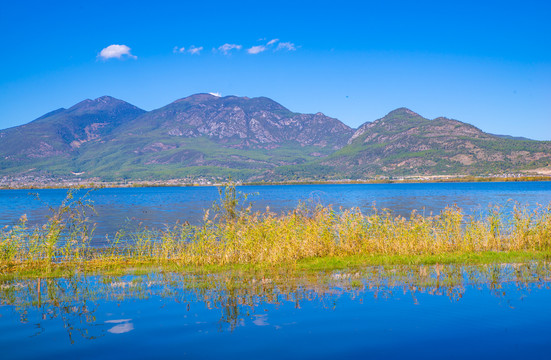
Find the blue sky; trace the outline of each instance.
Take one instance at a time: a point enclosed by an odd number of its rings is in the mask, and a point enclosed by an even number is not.
[[[75,1],[3,2],[0,7],[0,128],[20,125],[58,107],[68,107],[86,98],[112,95],[149,111],[197,92],[217,92],[223,95],[268,96],[294,111],[312,113],[320,111],[355,127],[383,116],[395,108],[405,106],[429,118],[445,116],[473,124],[488,132],[551,140],[551,2],[541,1],[280,1],[199,2],[157,0],[153,2]]]

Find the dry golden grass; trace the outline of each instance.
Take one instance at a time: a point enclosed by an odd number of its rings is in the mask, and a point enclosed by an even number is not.
[[[393,216],[390,212],[373,210],[370,214],[363,214],[359,209],[335,210],[330,207],[318,206],[313,208],[303,204],[283,215],[267,211],[253,213],[250,209],[239,207],[239,195],[233,186],[228,186],[221,194],[220,204],[214,207],[212,213],[206,211],[204,221],[200,226],[185,224],[163,229],[143,229],[130,233],[119,232],[105,248],[94,248],[88,244],[94,228],[88,224],[84,210],[90,208],[90,204],[82,201],[71,201],[72,193],[58,209],[54,209],[49,222],[41,227],[28,228],[24,216],[19,225],[0,231],[0,272],[13,271],[28,266],[49,270],[52,265],[93,265],[94,270],[123,264],[172,262],[181,266],[191,265],[196,266],[246,264],[264,264],[268,265],[289,264],[308,258],[343,257],[359,255],[406,256],[417,256],[495,252],[549,252],[551,248],[551,208],[539,208],[531,210],[516,208],[506,218],[498,209],[494,209],[484,218],[477,219],[465,216],[460,208],[447,208],[435,216],[423,216],[415,212],[408,218]]]

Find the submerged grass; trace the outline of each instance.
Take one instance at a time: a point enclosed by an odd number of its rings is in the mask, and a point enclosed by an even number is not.
[[[285,267],[269,270],[249,271],[235,270],[214,274],[196,274],[165,272],[151,272],[139,275],[123,276],[100,275],[88,276],[81,274],[57,278],[22,279],[18,278],[0,280],[0,304],[11,306],[23,322],[29,323],[29,314],[39,312],[38,323],[58,318],[71,337],[74,332],[90,339],[102,335],[96,332],[104,325],[98,303],[106,301],[115,301],[119,305],[125,300],[140,300],[155,297],[174,301],[189,309],[198,307],[219,310],[221,331],[227,330],[231,331],[245,323],[244,319],[265,315],[269,304],[277,305],[291,303],[298,309],[307,302],[315,301],[323,308],[335,308],[339,299],[344,297],[360,303],[369,298],[402,298],[407,293],[415,304],[420,295],[448,296],[452,301],[459,301],[467,292],[475,289],[487,291],[501,300],[509,301],[512,295],[517,298],[541,288],[549,289],[551,278],[551,264],[547,262],[530,262],[522,264],[450,265],[388,266],[374,266],[351,270],[313,271],[302,271]],[[97,320],[95,312],[100,313]]]
[[[268,208],[263,212],[252,212],[250,207],[242,206],[243,195],[236,191],[235,186],[229,185],[220,190],[220,202],[206,212],[202,225],[180,224],[162,229],[143,228],[133,232],[120,231],[103,247],[90,246],[93,229],[86,215],[92,209],[92,203],[82,199],[74,199],[74,193],[70,192],[66,200],[57,208],[51,208],[52,213],[47,223],[38,227],[28,227],[25,215],[17,225],[0,231],[0,274],[4,277],[16,274],[30,276],[60,275],[72,271],[97,271],[110,272],[133,271],[153,267],[179,270],[184,268],[196,271],[215,271],[227,268],[256,268],[289,266],[302,269],[333,269],[370,265],[469,263],[512,262],[549,259],[551,254],[551,209],[540,207],[532,210],[516,207],[506,216],[498,209],[493,209],[484,217],[478,218],[467,216],[457,207],[447,208],[437,215],[426,216],[413,212],[409,218],[394,216],[388,211],[374,210],[366,215],[358,209],[334,209],[329,206],[301,204],[293,210],[282,214],[273,213]]]

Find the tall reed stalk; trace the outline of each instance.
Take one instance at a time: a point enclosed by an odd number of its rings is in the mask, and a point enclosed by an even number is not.
[[[220,201],[206,212],[201,225],[180,224],[162,229],[142,229],[130,232],[119,231],[107,247],[97,248],[89,244],[94,229],[85,213],[93,208],[89,201],[74,198],[71,191],[60,207],[53,209],[47,223],[40,227],[28,227],[25,215],[16,226],[0,230],[0,265],[15,267],[31,263],[52,264],[79,264],[85,262],[93,262],[100,265],[121,262],[175,262],[181,265],[265,264],[272,265],[293,263],[302,259],[321,257],[343,257],[353,255],[411,256],[523,251],[528,252],[551,252],[551,209],[542,207],[531,209],[515,207],[509,217],[497,208],[492,208],[484,218],[467,216],[458,207],[448,207],[435,216],[424,216],[414,211],[409,218],[394,216],[387,210],[374,210],[365,215],[358,208],[336,210],[329,206],[299,204],[295,209],[278,215],[267,209],[262,212],[252,212],[250,206],[244,206],[242,201],[247,199],[232,184],[220,190]]]

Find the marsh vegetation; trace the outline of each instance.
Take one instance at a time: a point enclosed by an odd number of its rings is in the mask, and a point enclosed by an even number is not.
[[[390,211],[374,209],[367,214],[357,209],[335,209],[330,206],[302,203],[290,211],[277,214],[268,209],[253,212],[246,201],[247,195],[238,192],[233,184],[220,189],[220,200],[205,212],[202,224],[181,223],[158,229],[143,227],[131,230],[120,230],[113,236],[107,238],[104,246],[93,246],[89,243],[95,229],[88,216],[93,210],[93,204],[85,197],[75,198],[71,191],[58,208],[52,208],[48,221],[40,226],[28,226],[24,215],[16,226],[4,228],[0,233],[0,270],[2,275],[53,276],[76,271],[123,271],[140,267],[162,267],[176,269],[210,269],[236,266],[265,267],[302,267],[327,268],[381,264],[504,262],[547,259],[551,249],[551,211],[549,207],[525,208],[515,206],[506,213],[499,208],[491,208],[483,217],[467,216],[458,207],[449,207],[435,215],[426,215],[413,212],[408,218],[393,215]]]
[[[481,217],[466,215],[457,207],[448,208],[435,215],[412,214],[408,217],[394,216],[390,211],[373,209],[369,212],[304,203],[287,212],[253,211],[246,196],[231,185],[220,189],[220,199],[207,211],[199,224],[180,223],[162,228],[123,228],[100,244],[94,243],[93,202],[73,191],[59,206],[50,208],[50,216],[45,224],[30,226],[25,215],[18,224],[3,229],[0,234],[0,314],[3,320],[3,344],[8,350],[8,357],[24,357],[38,347],[48,356],[54,356],[59,346],[78,357],[86,353],[109,355],[113,348],[123,348],[135,357],[150,357],[188,352],[196,356],[228,354],[223,347],[204,346],[205,342],[221,344],[227,339],[234,357],[253,343],[263,345],[266,338],[287,345],[289,335],[313,332],[308,353],[323,354],[335,343],[362,350],[367,340],[373,347],[391,331],[412,333],[412,323],[421,338],[436,336],[434,324],[445,324],[448,335],[458,328],[462,334],[471,334],[473,325],[468,316],[479,318],[490,311],[492,319],[508,319],[503,325],[507,330],[521,328],[516,319],[526,317],[545,319],[551,273],[550,252],[551,211],[547,208],[492,208]],[[134,344],[152,342],[160,344],[152,355]],[[441,323],[430,319],[433,313],[446,314]],[[358,329],[371,336],[350,336]],[[484,321],[477,327],[486,331]],[[231,341],[222,333],[231,332]],[[531,312],[535,305],[538,310],[536,316]]]

